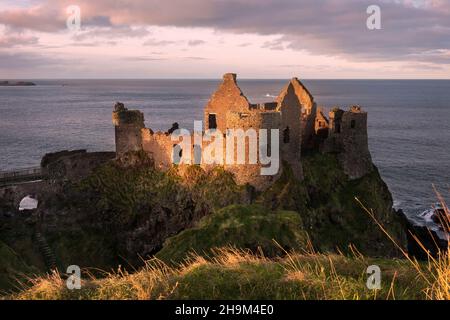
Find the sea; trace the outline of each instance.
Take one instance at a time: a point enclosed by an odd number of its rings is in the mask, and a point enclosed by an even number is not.
[[[37,86],[11,87],[0,87],[0,171],[37,166],[45,153],[68,149],[86,149],[90,151],[114,151],[114,129],[110,118],[115,102],[123,102],[130,109],[136,108],[144,112],[146,125],[154,130],[168,130],[175,121],[183,128],[192,129],[194,120],[203,120],[203,109],[209,98],[219,84],[219,80],[157,80],[32,80]],[[403,209],[411,220],[415,220],[419,214],[437,202],[434,187],[448,200],[450,193],[450,80],[303,80],[318,104],[328,110],[335,106],[346,108],[352,105],[361,105],[368,113],[369,146],[373,160],[392,193],[395,207]],[[240,79],[239,85],[251,102],[258,103],[273,101],[288,80],[262,80]]]

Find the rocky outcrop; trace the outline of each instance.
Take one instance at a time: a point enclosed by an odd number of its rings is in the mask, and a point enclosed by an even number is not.
[[[141,258],[150,256],[160,250],[167,239],[193,227],[203,218],[228,205],[258,203],[269,211],[290,210],[289,215],[297,214],[301,223],[297,232],[307,232],[315,249],[324,252],[340,250],[347,252],[351,243],[367,256],[393,256],[397,254],[395,247],[353,198],[357,196],[368,208],[372,208],[377,218],[401,244],[404,236],[402,226],[392,209],[392,197],[375,168],[371,174],[357,180],[349,180],[335,156],[318,154],[304,156],[304,181],[296,180],[287,164],[282,175],[267,191],[257,192],[253,187],[237,185],[231,174],[220,167],[208,172],[197,166],[183,167],[180,171],[172,170],[165,172],[154,169],[150,160],[144,152],[137,154],[106,163],[80,181],[66,180],[48,185],[39,195],[39,206],[37,210],[23,214],[15,213],[11,218],[0,214],[0,239],[10,247],[29,265],[34,266],[43,272],[56,265],[61,271],[73,263],[82,267],[113,268],[120,264],[137,266],[142,262]],[[236,229],[240,237],[244,237],[242,230],[252,230],[254,240],[265,236],[264,231],[271,223],[253,227],[253,222],[244,219],[242,229]],[[234,231],[221,233],[221,241],[246,247],[251,244],[234,235]],[[269,232],[280,232],[279,236],[271,233],[269,242],[274,238],[285,239],[284,226]],[[45,247],[36,237],[37,232],[45,242]],[[270,217],[276,219],[276,215]]]
[[[446,253],[449,245],[447,241],[438,235],[436,231],[426,226],[411,222],[402,210],[398,210],[397,213],[402,219],[406,226],[407,244],[407,250],[409,255],[418,259],[426,261],[431,257],[437,257],[439,253]]]
[[[0,81],[0,86],[35,86],[36,84],[32,82],[26,81]]]

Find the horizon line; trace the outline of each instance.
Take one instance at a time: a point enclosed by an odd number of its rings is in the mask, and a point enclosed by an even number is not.
[[[170,77],[162,78],[81,78],[33,78],[29,78],[6,78],[0,79],[0,81],[30,81],[34,80],[38,81],[43,80],[214,80],[212,81],[222,80],[222,77],[214,78],[193,78],[185,77],[187,78],[178,77],[168,78]],[[388,80],[403,81],[449,81],[450,78],[298,78],[301,80],[361,80],[384,81]],[[238,76],[238,80],[288,80],[293,78],[239,78]]]

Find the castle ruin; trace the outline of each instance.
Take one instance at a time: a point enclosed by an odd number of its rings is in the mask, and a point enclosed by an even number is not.
[[[229,129],[255,130],[266,129],[269,133],[273,128],[279,131],[279,158],[280,163],[289,165],[297,179],[303,179],[301,156],[302,152],[317,151],[336,154],[345,172],[350,179],[357,179],[369,173],[373,167],[368,147],[367,126],[367,114],[358,106],[353,106],[347,111],[335,107],[329,114],[329,119],[325,115],[322,108],[318,107],[312,95],[299,79],[293,78],[281,91],[275,101],[259,104],[250,103],[237,84],[236,74],[227,73],[223,76],[223,80],[216,91],[211,97],[204,110],[204,132],[219,130],[224,133]],[[212,142],[196,139],[194,131],[189,148],[181,148],[177,142],[172,140],[171,132],[178,128],[174,127],[167,132],[155,132],[145,127],[143,113],[137,110],[128,110],[122,103],[117,103],[113,112],[113,122],[115,126],[116,152],[117,157],[122,157],[131,151],[145,151],[154,162],[157,169],[166,170],[174,166],[174,158],[189,154],[190,158],[197,160],[200,166],[209,171],[213,166],[220,165],[233,174],[238,184],[250,184],[260,191],[266,188],[282,174],[282,164],[275,175],[261,175],[261,168],[265,166],[259,159],[256,163],[230,164],[220,162],[213,164],[202,157],[201,151]],[[245,159],[249,158],[250,143],[245,143],[245,150],[234,149],[234,157],[240,152],[244,153]],[[267,139],[269,145],[272,139]]]

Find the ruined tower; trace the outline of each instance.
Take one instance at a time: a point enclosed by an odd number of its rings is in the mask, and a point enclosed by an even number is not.
[[[367,113],[363,111],[360,106],[352,106],[349,111],[345,111],[339,108],[334,108],[329,114],[329,134],[324,146],[324,152],[338,153],[338,158],[346,174],[352,179],[360,178],[371,171],[373,167],[370,153],[368,147],[367,122]]]
[[[301,137],[300,124],[299,120],[301,107],[292,85],[288,85],[282,92],[276,101],[260,104],[251,104],[242,92],[237,83],[237,78],[235,74],[228,73],[223,76],[223,81],[220,85],[207,104],[204,111],[205,129],[218,129],[228,137],[228,130],[241,130],[246,131],[253,128],[258,134],[260,129],[266,130],[269,135],[266,148],[268,153],[271,148],[271,128],[278,131],[278,143],[280,147],[279,172],[274,175],[261,175],[261,169],[264,165],[259,157],[256,164],[247,163],[241,164],[224,164],[225,169],[233,173],[238,183],[250,183],[258,189],[263,189],[268,186],[282,173],[282,160],[286,160],[292,165],[297,176],[301,179],[300,151]],[[245,159],[249,160],[251,144],[246,143],[244,151],[234,150],[234,159],[238,158],[238,153],[243,152]],[[258,149],[260,144],[260,136],[257,136],[257,145]],[[280,127],[285,129],[283,137]]]
[[[300,119],[301,123],[302,149],[310,149],[314,147],[313,142],[314,137],[315,133],[315,122],[317,111],[317,106],[313,96],[306,87],[299,79],[295,77],[290,82],[294,89],[296,95],[301,105],[301,114]]]
[[[141,130],[145,127],[143,113],[137,110],[129,110],[121,103],[116,103],[113,113],[112,118],[115,129],[115,137],[116,153],[118,157],[129,151],[137,151],[142,150],[142,137]]]

